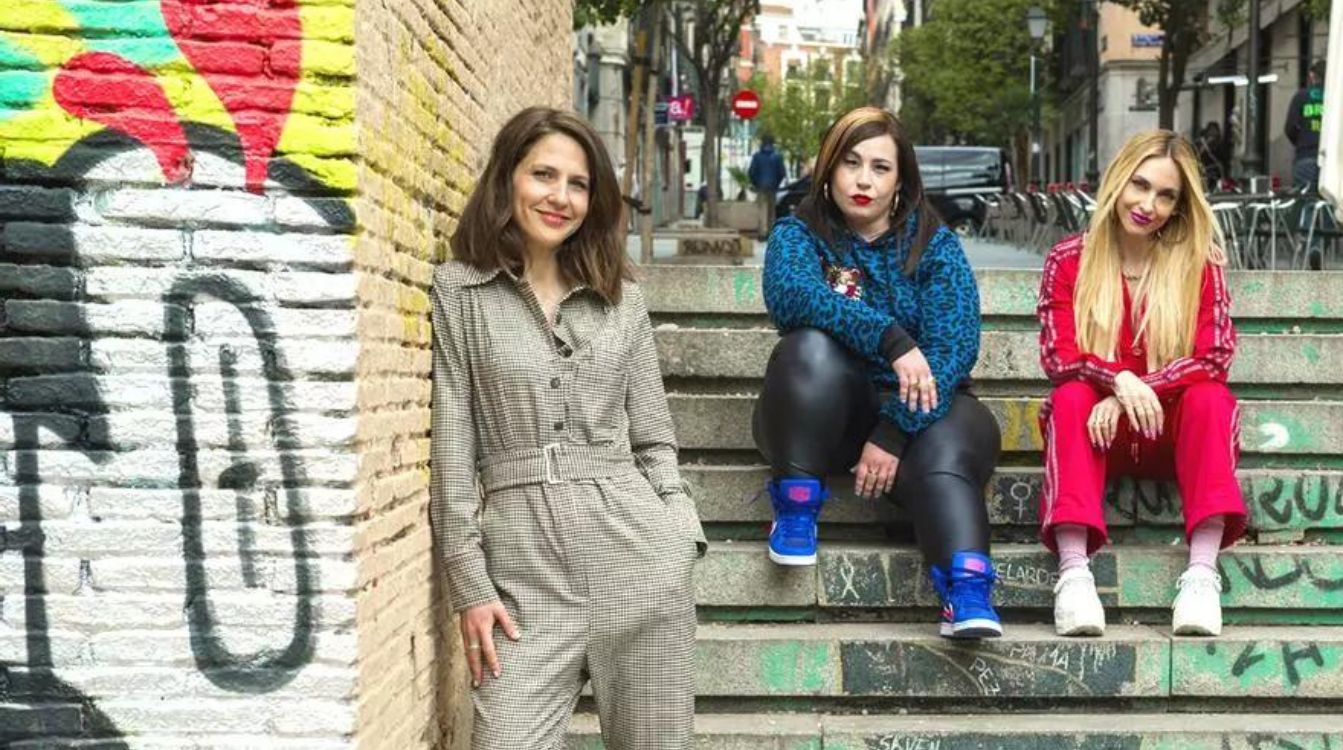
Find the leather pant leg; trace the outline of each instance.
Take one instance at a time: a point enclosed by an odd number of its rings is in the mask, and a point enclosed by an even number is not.
[[[783,336],[771,355],[752,422],[756,445],[769,462],[774,477],[846,475],[856,461],[878,417],[880,396],[869,378],[865,363],[835,339],[818,329],[798,329]],[[995,467],[1002,443],[998,425],[989,410],[970,394],[957,391],[948,414],[907,442],[891,498],[905,508],[914,524],[921,551],[929,564],[947,565],[953,552],[964,550],[989,551],[989,525],[983,491]]]

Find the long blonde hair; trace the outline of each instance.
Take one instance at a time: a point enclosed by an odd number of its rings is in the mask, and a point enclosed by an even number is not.
[[[1183,183],[1174,209],[1165,225],[1158,231],[1149,268],[1132,292],[1134,309],[1143,311],[1134,326],[1136,340],[1146,339],[1148,369],[1155,369],[1192,352],[1204,270],[1208,263],[1225,264],[1221,235],[1203,190],[1199,163],[1188,140],[1173,131],[1160,129],[1141,132],[1131,137],[1107,167],[1097,194],[1097,204],[1085,236],[1074,300],[1074,321],[1079,349],[1111,361],[1116,358],[1123,313],[1122,261],[1119,242],[1123,231],[1116,203],[1141,164],[1150,157],[1170,157],[1176,165]]]

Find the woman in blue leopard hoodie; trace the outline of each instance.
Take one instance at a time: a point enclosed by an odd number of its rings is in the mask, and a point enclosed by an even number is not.
[[[979,353],[980,317],[977,285],[959,242],[926,203],[914,151],[896,117],[883,110],[867,106],[842,115],[827,132],[820,147],[812,189],[794,217],[777,221],[770,235],[763,277],[764,298],[771,318],[783,335],[771,356],[754,417],[755,441],[773,468],[768,488],[775,514],[768,547],[771,559],[782,565],[812,565],[816,559],[816,519],[828,495],[825,477],[853,471],[856,495],[866,498],[888,497],[908,510],[934,587],[942,601],[941,635],[968,638],[1001,636],[1001,624],[990,599],[995,575],[989,555],[989,525],[982,491],[995,467],[1002,440],[994,417],[968,390],[969,375]]]

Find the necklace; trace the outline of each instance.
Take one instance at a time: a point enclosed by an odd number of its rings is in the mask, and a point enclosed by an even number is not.
[[[1121,266],[1121,276],[1128,281],[1137,281],[1142,279],[1147,272],[1148,268],[1146,264],[1141,270],[1134,272],[1126,270]]]

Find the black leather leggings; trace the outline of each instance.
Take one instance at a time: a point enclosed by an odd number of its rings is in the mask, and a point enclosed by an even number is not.
[[[756,403],[753,424],[756,446],[771,464],[774,477],[818,477],[849,474],[878,418],[881,399],[861,359],[829,335],[817,329],[799,329],[784,335],[769,358],[763,390]],[[983,491],[994,470],[1001,447],[1000,429],[990,411],[969,393],[957,392],[948,414],[908,442],[898,468],[896,483],[889,497],[902,506],[912,518],[921,551],[928,564],[948,565],[953,552],[964,550],[989,551],[989,525]]]

